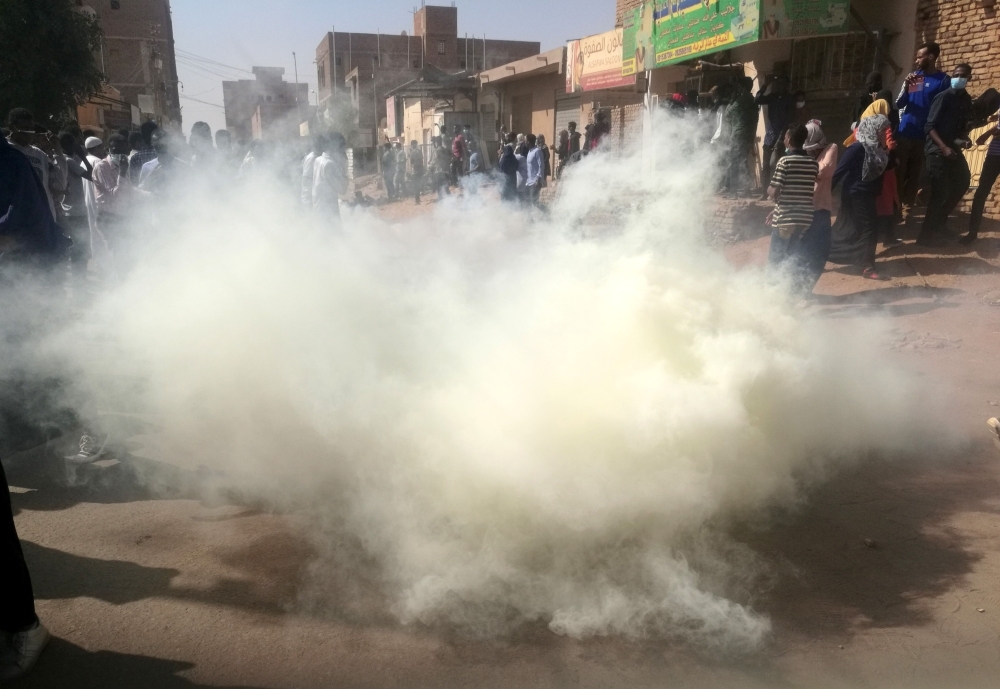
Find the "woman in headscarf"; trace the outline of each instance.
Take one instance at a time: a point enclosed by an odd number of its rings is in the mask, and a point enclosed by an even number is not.
[[[810,293],[815,286],[825,267],[831,248],[831,220],[833,208],[832,181],[837,166],[839,151],[837,143],[828,143],[819,120],[810,120],[806,125],[808,135],[803,149],[817,161],[819,168],[815,185],[813,201],[814,211],[812,224],[803,235],[798,245],[799,261],[801,268],[801,288]]]
[[[842,182],[841,209],[837,222],[832,231],[832,244],[829,260],[839,264],[860,266],[864,278],[878,280],[882,277],[875,271],[875,256],[877,244],[877,199],[883,187],[883,176],[889,162],[889,154],[885,138],[890,127],[889,121],[883,114],[862,119],[856,131],[856,142],[849,147],[841,158],[832,180],[833,187]]]

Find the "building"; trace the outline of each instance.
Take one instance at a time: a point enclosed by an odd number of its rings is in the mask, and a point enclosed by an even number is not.
[[[245,142],[251,139],[280,138],[298,136],[300,123],[309,118],[311,111],[308,101],[308,84],[292,84],[283,80],[284,68],[254,66],[252,70],[255,79],[222,82],[226,127],[238,141]]]
[[[456,7],[422,6],[414,13],[412,34],[404,32],[400,35],[359,33],[337,31],[327,33],[316,50],[319,111],[346,133],[353,148],[371,148],[384,138],[387,114],[387,94],[403,85],[420,79],[425,68],[433,67],[445,73],[477,72],[539,53],[540,44],[536,42],[494,40],[483,37],[470,38],[458,35],[458,12]]]
[[[104,34],[99,63],[109,83],[121,96],[122,100],[139,108],[143,119],[153,118],[162,125],[180,129],[181,121],[173,32],[169,0],[76,0],[76,4],[85,12],[98,18]]]
[[[82,130],[91,130],[100,133],[100,137],[107,141],[112,134],[122,129],[131,129],[140,124],[140,115],[138,107],[125,102],[120,93],[112,86],[105,84],[100,92],[92,95],[87,101],[77,107],[77,122]]]

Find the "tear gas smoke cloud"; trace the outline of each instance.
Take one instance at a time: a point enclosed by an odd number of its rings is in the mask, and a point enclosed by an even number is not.
[[[377,565],[378,582],[399,621],[450,625],[476,635],[503,635],[525,621],[542,620],[560,635],[666,636],[726,650],[754,649],[768,636],[770,620],[755,607],[752,580],[766,563],[723,536],[726,524],[760,513],[767,506],[792,504],[825,473],[870,451],[890,453],[928,442],[933,430],[915,411],[913,382],[880,359],[872,332],[841,324],[835,329],[795,308],[783,285],[755,269],[737,271],[705,243],[702,229],[713,179],[711,154],[678,144],[695,139],[686,122],[660,125],[658,172],[646,174],[640,156],[588,159],[576,168],[547,217],[515,212],[484,196],[444,202],[430,214],[392,224],[365,210],[346,211],[340,231],[306,222],[263,180],[231,196],[190,197],[179,221],[151,232],[141,262],[83,321],[106,336],[105,362],[81,366],[80,390],[94,391],[116,374],[142,378],[142,398],[128,403],[156,415],[180,459],[222,470],[234,484],[319,517],[319,544],[354,538]],[[50,344],[56,350],[78,340],[78,332]]]

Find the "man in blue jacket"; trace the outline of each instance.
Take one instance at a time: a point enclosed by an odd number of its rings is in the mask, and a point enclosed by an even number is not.
[[[904,222],[910,216],[915,201],[924,164],[924,148],[927,137],[925,129],[931,106],[937,96],[951,87],[951,77],[936,68],[941,49],[937,43],[930,42],[921,45],[916,54],[916,70],[907,76],[896,104],[901,112],[899,130],[896,136],[896,169],[898,188]]]

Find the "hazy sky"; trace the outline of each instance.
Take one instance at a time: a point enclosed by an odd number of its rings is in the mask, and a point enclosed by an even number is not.
[[[332,25],[339,31],[398,33],[412,30],[412,13],[416,4],[413,0],[171,0],[178,64],[184,132],[188,133],[194,121],[206,120],[214,130],[224,126],[221,81],[252,77],[251,66],[284,66],[288,82],[294,80],[292,52],[298,53],[298,78],[316,88],[315,49]],[[458,34],[497,39],[541,41],[543,51],[562,45],[567,40],[610,30],[614,25],[614,0],[458,0]],[[451,4],[446,0],[431,4]]]

